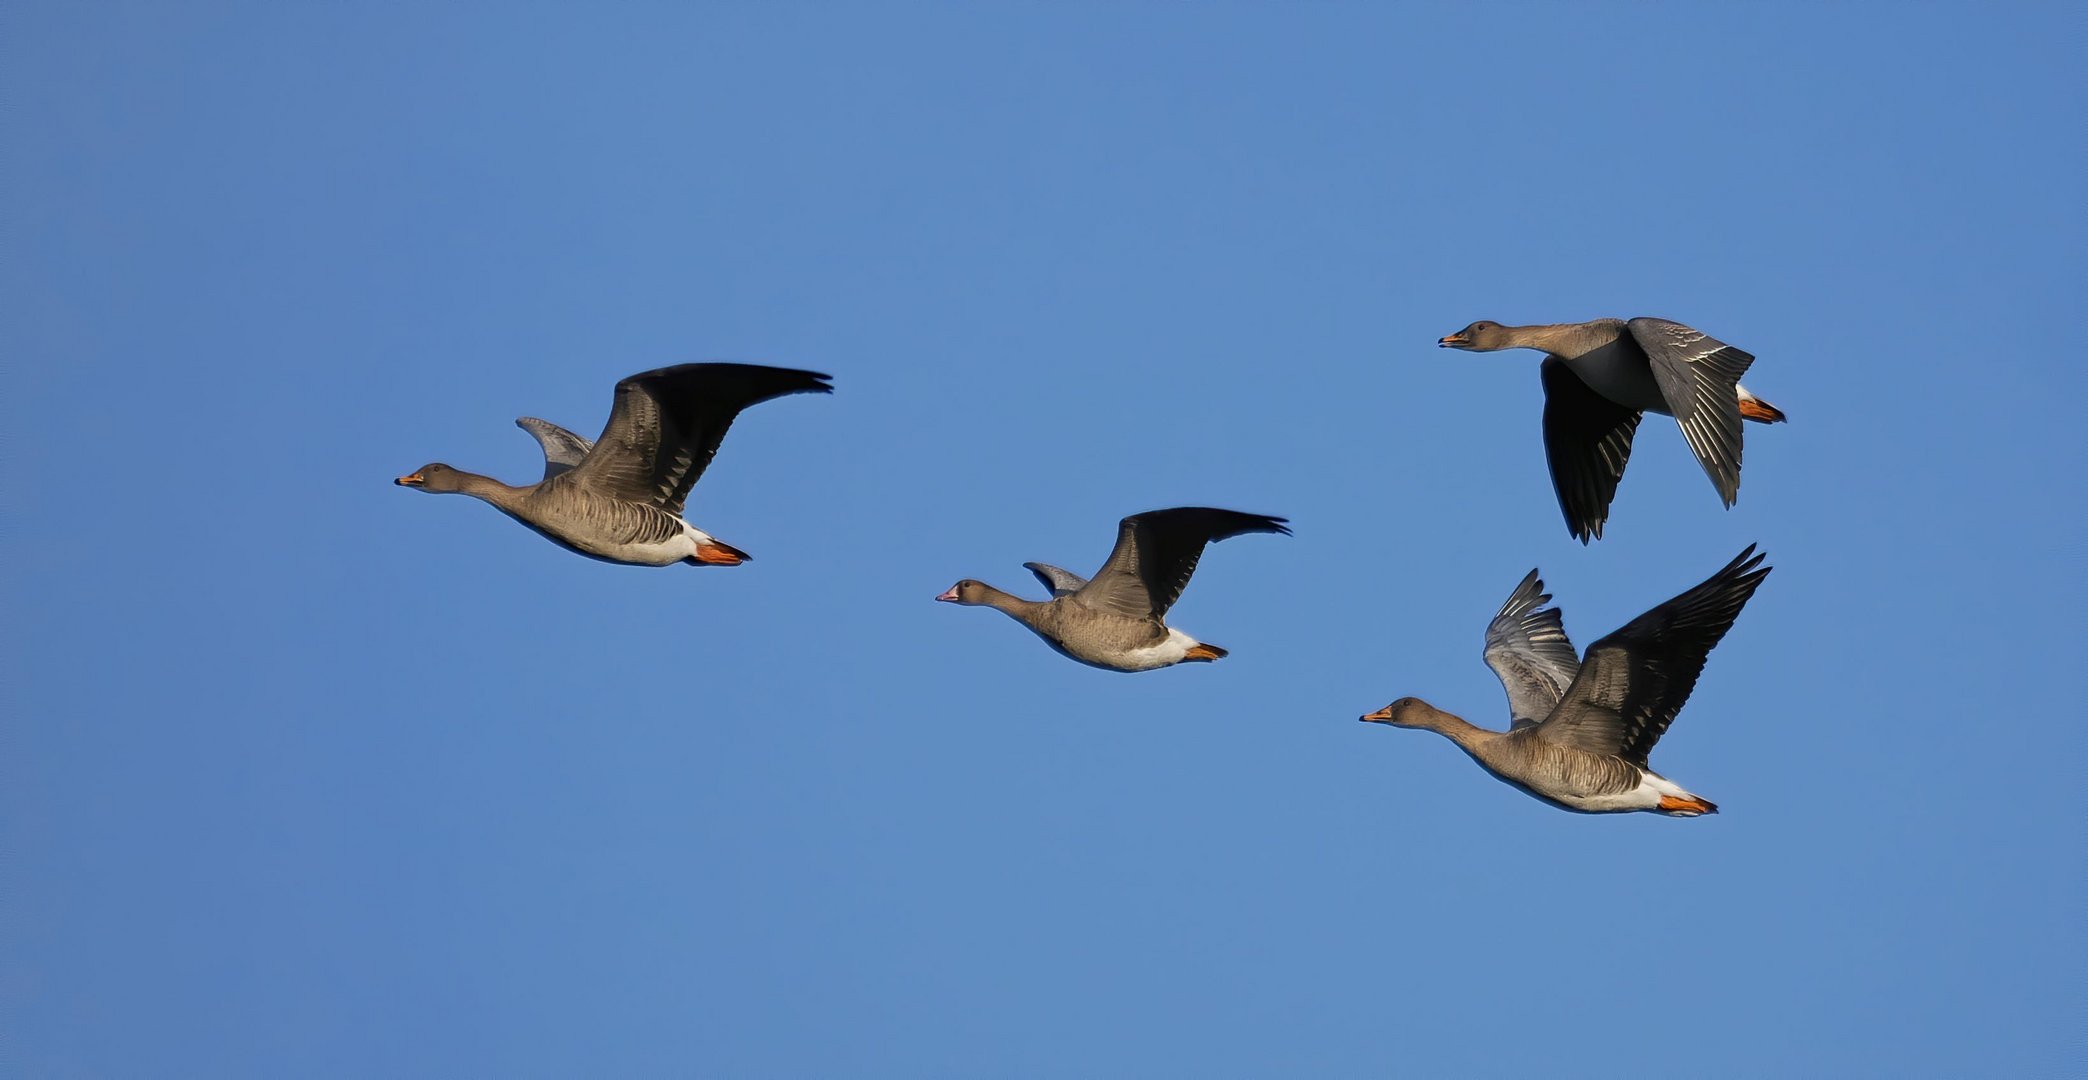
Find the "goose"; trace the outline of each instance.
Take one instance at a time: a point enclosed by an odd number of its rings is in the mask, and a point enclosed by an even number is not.
[[[518,487],[436,462],[394,480],[398,485],[433,493],[461,493],[483,500],[561,547],[601,561],[638,565],[732,566],[752,557],[683,520],[681,513],[689,492],[711,462],[735,417],[748,406],[793,393],[831,393],[830,376],[809,371],[733,363],[693,363],[643,372],[618,381],[609,420],[594,443],[546,421],[525,417],[516,423],[538,439],[546,454],[543,479]]]
[[[1709,654],[1770,570],[1753,545],[1704,582],[1645,613],[1597,642],[1577,662],[1557,608],[1544,608],[1551,598],[1533,569],[1489,623],[1483,657],[1505,687],[1512,723],[1507,732],[1483,729],[1414,697],[1403,697],[1360,720],[1436,732],[1448,738],[1493,776],[1557,808],[1585,813],[1653,812],[1683,818],[1718,812],[1716,805],[1649,769],[1648,755],[1688,698]]]
[[[1247,533],[1291,534],[1284,518],[1203,507],[1182,507],[1144,512],[1120,519],[1115,548],[1092,580],[1045,563],[1024,563],[1052,594],[1050,600],[1025,600],[974,579],[962,579],[935,599],[941,602],[996,608],[1026,626],[1062,655],[1093,667],[1122,672],[1147,671],[1184,662],[1211,661],[1228,656],[1228,650],[1201,641],[1165,623],[1164,617],[1183,592],[1207,544]]]
[[[1685,325],[1658,318],[1604,319],[1578,323],[1513,326],[1482,320],[1438,340],[1439,347],[1486,352],[1525,347],[1547,353],[1539,371],[1545,395],[1543,437],[1555,491],[1571,534],[1585,544],[1600,537],[1639,422],[1646,411],[1672,416],[1727,509],[1737,501],[1742,452],[1741,419],[1768,424],[1787,420],[1784,413],[1738,384],[1754,357]]]

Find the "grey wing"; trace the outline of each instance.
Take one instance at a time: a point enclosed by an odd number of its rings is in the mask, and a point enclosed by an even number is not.
[[[1552,597],[1544,592],[1537,570],[1531,570],[1492,619],[1486,633],[1484,658],[1506,690],[1513,720],[1511,730],[1533,726],[1551,715],[1578,673],[1581,664],[1563,627],[1561,612],[1555,607],[1545,607]]]
[[[617,382],[611,416],[589,456],[571,471],[572,481],[597,494],[624,501],[645,503],[679,516],[690,489],[702,475],[739,412],[751,405],[793,393],[830,393],[829,376],[809,371],[730,363],[684,364],[637,374]]]
[[[1548,356],[1540,367],[1545,399],[1543,434],[1548,463],[1558,501],[1571,533],[1585,544],[1600,536],[1612,501],[1627,464],[1635,431],[1643,415],[1637,410],[1619,405],[1588,387],[1563,360]]]
[[[1024,567],[1030,570],[1046,588],[1054,598],[1076,592],[1087,584],[1087,579],[1062,568],[1037,562],[1025,562]]]
[[[1769,571],[1752,545],[1708,580],[1649,611],[1590,646],[1580,670],[1557,709],[1537,729],[1536,735],[1548,741],[1598,754],[1614,755],[1643,769],[1650,751],[1688,698],[1712,648],[1721,639]]]
[[[1627,324],[1635,340],[1648,357],[1655,379],[1689,446],[1729,508],[1736,501],[1741,472],[1742,436],[1737,383],[1755,357],[1682,324],[1655,318],[1633,318]]]
[[[1160,618],[1176,602],[1197,565],[1207,543],[1251,532],[1290,533],[1283,518],[1204,507],[1182,507],[1141,513],[1121,519],[1115,548],[1095,577],[1073,595],[1076,601],[1088,607],[1132,618]]]
[[[553,423],[533,417],[525,417],[516,419],[515,424],[534,437],[542,448],[545,458],[543,479],[547,480],[579,465],[593,446],[593,442]]]

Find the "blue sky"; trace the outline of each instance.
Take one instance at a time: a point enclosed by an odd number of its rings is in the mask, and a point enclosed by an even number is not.
[[[1500,6],[180,5],[17,5],[5,41],[9,699],[3,734],[7,1054],[25,1075],[1298,1076],[1599,1074],[1624,1060],[1691,1075],[2050,1075],[2082,1066],[2083,853],[2081,363],[2064,329],[2083,316],[2079,16],[2062,5]],[[1525,571],[1539,565],[1583,646],[1757,542],[1775,565],[1653,761],[1725,811],[1700,820],[1563,815],[1486,778],[1442,739],[1354,722],[1404,693],[1498,726],[1506,707],[1479,654],[1484,622]],[[756,559],[732,571],[608,567],[561,552],[479,504],[400,492],[389,478],[434,459],[520,481],[538,469],[519,414],[597,431],[619,376],[699,358],[830,371],[838,393],[759,406],[734,429],[688,516]],[[1741,502],[1724,512],[1669,421],[1649,419],[1602,543],[1567,537],[1541,460],[1537,355],[1446,353],[1433,340],[1478,318],[1531,322],[1645,314],[1681,320],[1758,354],[1747,381],[1793,422],[1749,431]],[[930,602],[962,575],[1029,590],[1025,559],[1091,570],[1125,512],[1195,502],[1290,516],[1297,534],[1216,545],[1172,618],[1231,658],[1131,677],[1072,665],[999,616]]]

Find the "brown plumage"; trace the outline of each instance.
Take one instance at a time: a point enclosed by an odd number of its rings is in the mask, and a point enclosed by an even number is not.
[[[680,518],[688,493],[710,464],[737,415],[751,405],[794,393],[830,393],[829,376],[809,371],[732,363],[697,363],[643,372],[617,382],[611,414],[600,437],[591,444],[554,425],[527,417],[517,422],[545,445],[546,476],[534,485],[514,486],[435,462],[394,482],[433,493],[463,493],[483,500],[567,550],[606,561],[642,565],[736,565],[750,557]]]
[[[1449,738],[1491,774],[1541,800],[1564,809],[1593,813],[1647,810],[1681,817],[1716,812],[1716,806],[1649,769],[1648,756],[1690,695],[1711,651],[1770,570],[1752,545],[1712,577],[1595,642],[1576,665],[1556,609],[1539,609],[1549,598],[1532,570],[1488,628],[1486,657],[1509,694],[1513,725],[1507,733],[1482,729],[1418,699],[1404,697],[1361,720],[1432,730]]]
[[[1140,513],[1120,520],[1116,546],[1091,581],[1046,564],[1025,563],[1054,594],[1052,599],[1038,602],[1019,598],[972,578],[961,580],[936,599],[966,605],[993,607],[1022,623],[1062,654],[1083,663],[1113,671],[1144,671],[1188,661],[1216,660],[1228,651],[1199,641],[1165,623],[1164,616],[1182,594],[1208,543],[1251,532],[1289,533],[1285,519],[1213,508],[1184,507]]]
[[[1571,534],[1585,543],[1600,537],[1643,412],[1674,416],[1690,448],[1728,508],[1735,504],[1740,481],[1743,419],[1766,423],[1784,421],[1782,412],[1738,384],[1755,357],[1680,323],[1652,318],[1525,326],[1506,326],[1485,319],[1438,340],[1440,346],[1479,352],[1529,347],[1547,354],[1540,370],[1546,400],[1543,416],[1544,443],[1557,497]]]

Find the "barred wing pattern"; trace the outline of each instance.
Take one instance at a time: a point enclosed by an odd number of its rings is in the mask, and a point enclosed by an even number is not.
[[[754,404],[793,393],[830,393],[829,376],[809,371],[730,363],[684,364],[633,375],[617,383],[611,416],[590,454],[564,478],[595,494],[619,500],[648,504],[678,517],[689,492],[715,456],[721,442],[739,412]]]
[[[545,465],[542,479],[548,480],[579,465],[593,446],[593,442],[553,423],[533,417],[522,417],[515,421],[516,425],[534,437],[542,448],[545,458]]]
[[[1647,356],[1660,390],[1692,450],[1728,508],[1736,502],[1741,470],[1742,432],[1736,385],[1755,357],[1682,324],[1655,318],[1634,318],[1627,323],[1630,333]]]
[[[1615,756],[1644,769],[1651,749],[1663,735],[1691,693],[1712,647],[1722,638],[1771,568],[1760,566],[1763,558],[1752,545],[1708,580],[1649,611],[1589,647],[1580,670],[1557,709],[1534,732],[1546,741],[1596,754]]]
[[[1204,507],[1183,507],[1141,513],[1120,520],[1118,539],[1111,555],[1092,580],[1072,595],[1075,601],[1092,608],[1134,618],[1162,618],[1179,597],[1195,569],[1207,543],[1251,532],[1291,533],[1282,518]]]
[[[1555,607],[1544,607],[1551,599],[1534,568],[1523,580],[1492,619],[1486,632],[1484,660],[1499,678],[1508,697],[1512,719],[1511,730],[1534,726],[1551,715],[1580,670],[1580,662],[1563,627],[1561,612]]]

